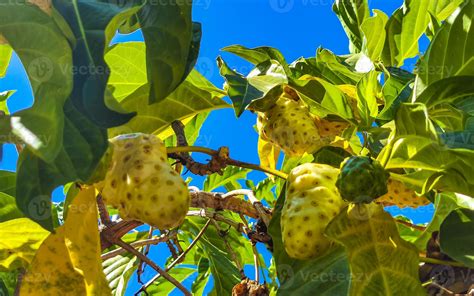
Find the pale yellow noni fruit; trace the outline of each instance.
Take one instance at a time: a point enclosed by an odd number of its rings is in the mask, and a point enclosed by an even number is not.
[[[257,125],[260,135],[263,140],[270,142],[282,149],[288,156],[299,156],[305,153],[310,153],[314,152],[323,145],[314,119],[310,113],[307,106],[303,105],[300,100],[296,101],[294,97],[285,92],[277,100],[274,105],[267,111],[258,113]]]
[[[335,184],[340,170],[328,165],[321,164],[307,163],[299,166],[293,169],[288,176],[287,193],[281,217],[281,225],[282,237],[285,249],[289,256],[296,259],[305,260],[323,255],[333,244],[324,234],[325,229],[328,224],[341,210],[346,204],[340,196]]]
[[[173,170],[167,161],[166,148],[161,140],[155,136],[142,134],[130,134],[132,135],[119,136],[111,140],[113,147],[112,159],[104,181],[101,183],[103,199],[105,203],[117,208],[122,218],[138,220],[161,229],[166,229],[178,226],[182,223],[189,208],[189,193],[186,184],[177,172]]]
[[[409,188],[401,182],[393,179],[389,179],[387,186],[388,192],[384,195],[376,199],[377,202],[386,205],[396,205],[401,208],[409,207],[416,208],[420,206],[428,205],[430,202],[426,197],[422,196],[418,196],[415,191]]]

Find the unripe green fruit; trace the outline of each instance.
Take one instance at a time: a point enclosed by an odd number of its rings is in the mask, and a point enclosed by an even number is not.
[[[101,182],[102,194],[104,202],[118,209],[122,218],[138,220],[161,229],[166,229],[178,226],[183,222],[189,208],[189,193],[186,184],[177,172],[173,170],[167,161],[166,148],[161,140],[155,136],[142,134],[131,134],[133,135],[120,136],[110,140],[114,148],[109,169],[103,182]]]
[[[288,177],[286,201],[282,210],[281,221],[281,225],[282,237],[285,249],[288,255],[293,258],[303,260],[321,256],[330,248],[332,244],[331,240],[324,235],[325,228],[329,223],[341,210],[346,204],[341,198],[335,185],[339,170],[328,165],[309,163],[298,166],[291,171]]]
[[[367,156],[353,156],[346,159],[341,165],[341,171],[338,177],[336,185],[343,199],[350,202],[359,203],[370,203],[375,199],[387,193],[387,182],[390,174],[385,170],[381,164],[375,160]]]
[[[279,147],[289,156],[299,156],[305,153],[312,153],[322,146],[320,135],[314,119],[309,112],[308,108],[295,100],[285,92],[276,102],[274,106],[265,112],[260,112],[258,115],[257,127],[263,140],[270,142]]]

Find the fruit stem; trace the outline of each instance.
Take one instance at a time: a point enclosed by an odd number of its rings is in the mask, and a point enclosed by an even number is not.
[[[287,179],[287,174],[278,170],[267,168],[262,167],[258,165],[239,161],[228,158],[226,161],[226,164],[235,166],[259,171],[273,175],[279,177],[283,179]],[[213,156],[218,154],[218,151],[209,148],[196,146],[180,146],[176,147],[167,147],[167,154],[176,154],[190,152],[195,152],[207,154]]]
[[[421,257],[419,258],[420,262],[421,262],[433,264],[444,265],[456,267],[466,268],[466,266],[460,262],[448,261],[433,258],[425,257]]]

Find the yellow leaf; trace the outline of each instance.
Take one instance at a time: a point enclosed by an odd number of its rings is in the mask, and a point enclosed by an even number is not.
[[[69,207],[68,214],[64,225],[58,228],[43,242],[23,280],[20,295],[101,295],[111,295],[101,264],[100,252],[101,252],[98,228],[98,218],[95,200],[95,189],[91,187],[80,191]]]
[[[260,165],[265,168],[275,169],[277,164],[280,151],[280,149],[271,143],[264,140],[260,137],[259,136],[258,143],[258,153],[260,161]],[[273,180],[274,176],[272,175],[266,174]]]
[[[0,271],[5,271],[28,266],[32,260],[38,248],[49,233],[35,222],[27,218],[19,218],[0,223]]]

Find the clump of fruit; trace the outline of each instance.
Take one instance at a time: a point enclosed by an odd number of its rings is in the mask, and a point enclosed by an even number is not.
[[[302,104],[297,96],[293,95],[291,89],[287,88],[284,93],[280,96],[272,107],[267,112],[259,112],[257,121],[257,125],[262,139],[275,145],[282,149],[288,156],[299,156],[304,154],[305,152],[310,153],[314,152],[323,145],[322,141],[314,119],[310,113],[308,107]]]
[[[331,247],[332,243],[324,234],[325,228],[329,223],[341,210],[346,205],[340,196],[335,184],[339,173],[339,170],[328,165],[309,163],[298,166],[290,172],[288,179],[286,200],[282,210],[281,221],[281,225],[282,237],[285,249],[289,256],[296,259],[304,260],[321,256]]]
[[[189,193],[186,184],[177,172],[173,170],[167,161],[166,148],[161,140],[155,136],[142,134],[130,134],[132,135],[119,136],[111,140],[113,148],[113,155],[105,179],[97,186],[101,189],[104,202],[118,209],[122,218],[138,220],[154,226],[160,229],[166,229],[178,226],[182,223],[189,208]]]
[[[380,163],[373,159],[367,156],[353,156],[346,159],[341,165],[341,170],[336,185],[343,199],[350,202],[359,203],[369,203],[375,199],[387,193],[387,183],[389,175]]]
[[[430,202],[426,197],[422,196],[418,196],[415,191],[405,186],[402,182],[395,180],[389,179],[387,189],[388,187],[388,192],[384,195],[378,198],[376,201],[385,205],[396,205],[401,208],[409,207],[416,208],[420,206],[428,205]]]

